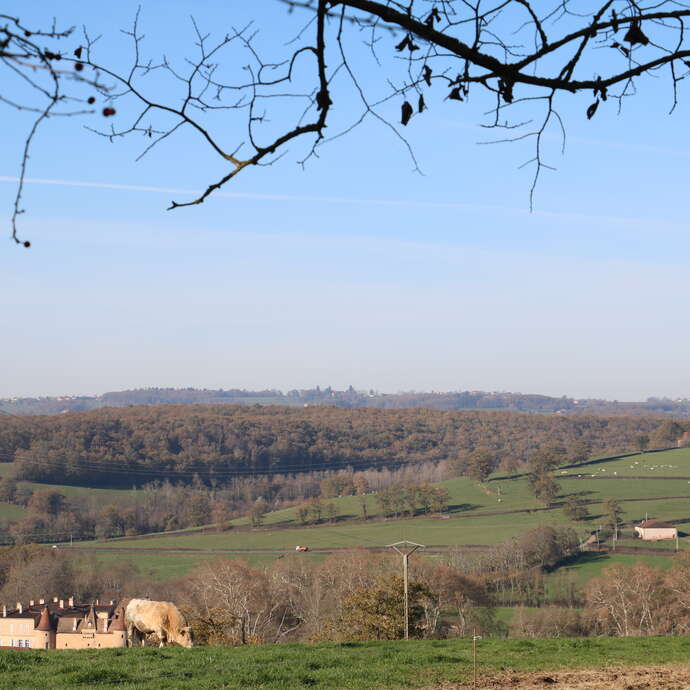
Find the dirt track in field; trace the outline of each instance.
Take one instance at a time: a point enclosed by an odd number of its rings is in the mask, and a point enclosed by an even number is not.
[[[690,690],[690,664],[682,666],[667,666],[628,668],[589,669],[581,670],[528,673],[506,672],[478,678],[477,690],[544,690],[550,687],[559,690]],[[448,683],[427,688],[426,690],[472,690],[474,684],[470,683]]]

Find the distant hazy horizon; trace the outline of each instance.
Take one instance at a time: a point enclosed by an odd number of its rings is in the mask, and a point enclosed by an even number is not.
[[[336,391],[346,391],[348,386],[341,388],[318,383],[313,385],[282,388],[275,386],[235,386],[231,385],[223,386],[169,386],[163,385],[137,386],[129,388],[113,388],[96,392],[90,391],[46,393],[14,394],[0,394],[1,399],[80,397],[99,397],[106,394],[127,391],[154,389],[183,390],[187,389],[215,391],[220,390],[241,390],[249,392],[272,391],[285,394],[293,390],[307,391],[319,388],[323,391],[329,387]],[[373,387],[362,387],[352,386],[358,393],[366,393],[373,390],[377,395],[426,394],[448,394],[473,393],[527,395],[538,395],[553,398],[562,398],[578,400],[601,400],[624,403],[633,402],[645,402],[649,400],[688,400],[690,396],[678,396],[674,397],[651,394],[642,398],[634,399],[608,398],[597,396],[576,396],[565,393],[547,393],[535,390],[518,390],[478,388],[468,389],[420,389],[402,388],[398,390],[383,390]]]

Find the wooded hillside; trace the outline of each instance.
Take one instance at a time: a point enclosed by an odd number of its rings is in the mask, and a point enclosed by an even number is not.
[[[386,410],[321,406],[315,407],[164,405],[128,408],[110,408],[53,416],[0,418],[0,460],[16,462],[17,479],[98,486],[150,481],[153,476],[191,480],[196,473],[205,483],[238,474],[303,471],[448,460],[455,461],[461,470],[467,456],[478,448],[487,449],[495,464],[510,470],[546,446],[557,447],[565,460],[582,461],[586,456],[633,449],[640,434],[650,434],[653,447],[673,444],[680,425],[651,418],[533,415],[504,412],[445,412],[426,409]]]

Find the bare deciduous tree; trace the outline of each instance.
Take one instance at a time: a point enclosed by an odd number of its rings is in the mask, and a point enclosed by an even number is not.
[[[665,585],[663,572],[638,563],[631,570],[617,566],[606,569],[602,577],[592,580],[587,589],[587,605],[593,631],[599,634],[620,636],[625,637],[667,633],[672,629],[673,619],[671,612],[672,597]]]
[[[191,611],[197,637],[207,642],[229,644],[246,644],[262,642],[276,642],[289,631],[291,619],[288,614],[288,608],[285,601],[276,595],[265,572],[252,568],[242,561],[220,561],[202,566],[188,581],[187,605]]]

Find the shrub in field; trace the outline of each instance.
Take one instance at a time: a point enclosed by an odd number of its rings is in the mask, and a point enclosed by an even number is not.
[[[363,587],[354,591],[342,601],[340,613],[330,624],[332,637],[343,641],[356,640],[393,640],[402,638],[404,631],[404,603],[402,578],[395,575],[380,578],[374,586]],[[419,582],[409,582],[409,632],[411,637],[424,637],[424,600],[432,597],[429,587]]]

